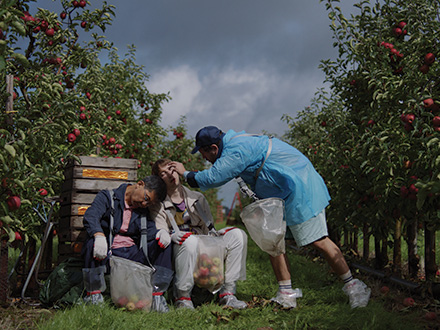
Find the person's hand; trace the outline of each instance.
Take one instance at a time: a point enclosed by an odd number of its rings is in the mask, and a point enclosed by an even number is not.
[[[182,176],[186,170],[183,164],[179,162],[175,161],[173,161],[169,163],[170,168],[172,168]]]
[[[164,249],[168,247],[171,242],[171,237],[169,233],[164,229],[160,229],[156,234],[156,240],[158,241],[158,245],[162,248]]]
[[[190,236],[193,234],[190,232],[180,232],[178,233],[173,233],[171,236],[171,240],[176,244],[182,245],[185,240]]]
[[[93,257],[98,260],[102,260],[106,258],[107,257],[108,247],[107,240],[105,236],[103,235],[95,235],[94,240]]]
[[[223,235],[229,231],[234,229],[238,227],[226,227],[224,228],[219,230],[218,233],[219,235]]]
[[[216,237],[219,236],[219,233],[214,227],[210,229],[208,233],[208,236],[212,236]]]

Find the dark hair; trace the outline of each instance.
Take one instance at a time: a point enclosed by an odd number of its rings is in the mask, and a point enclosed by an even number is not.
[[[171,160],[166,158],[164,158],[156,161],[152,166],[152,175],[160,176],[160,167],[166,165],[171,162]]]
[[[144,188],[155,192],[157,197],[161,203],[166,197],[167,195],[167,188],[165,183],[159,176],[155,175],[150,175],[142,180],[145,184]]]

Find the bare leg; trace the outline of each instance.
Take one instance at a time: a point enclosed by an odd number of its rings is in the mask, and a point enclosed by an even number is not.
[[[271,256],[269,256],[277,281],[282,281],[291,279],[287,257],[284,253],[280,255],[275,257]]]
[[[313,242],[312,246],[321,252],[324,256],[330,267],[335,271],[338,276],[342,275],[348,272],[349,268],[347,263],[340,249],[329,237],[324,237],[326,238]]]

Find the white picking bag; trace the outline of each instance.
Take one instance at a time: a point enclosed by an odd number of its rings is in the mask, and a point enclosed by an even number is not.
[[[244,208],[240,214],[240,216],[249,234],[254,241],[262,250],[275,257],[281,254],[285,253],[285,243],[286,223],[284,220],[284,200],[274,197],[271,198],[261,199],[255,201]]]

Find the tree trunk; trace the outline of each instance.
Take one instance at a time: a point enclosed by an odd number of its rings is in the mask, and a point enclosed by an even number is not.
[[[419,270],[419,258],[417,248],[418,225],[417,221],[408,224],[407,229],[407,235],[408,257],[408,271],[410,278],[416,278]]]
[[[401,257],[401,236],[402,222],[400,217],[396,220],[394,238],[393,259],[393,272],[396,274],[400,275],[402,270]]]
[[[7,241],[2,239],[0,243],[1,244],[0,253],[0,303],[5,303],[7,299],[8,293],[8,250]]]
[[[428,226],[425,222],[424,231],[425,229],[425,276],[426,280],[431,280],[435,278],[437,267],[435,259],[436,254],[435,251],[435,231],[428,228]]]
[[[369,231],[369,227],[367,223],[364,223],[363,230],[363,260],[367,261],[368,260],[369,260],[370,245],[369,242],[370,236]]]

